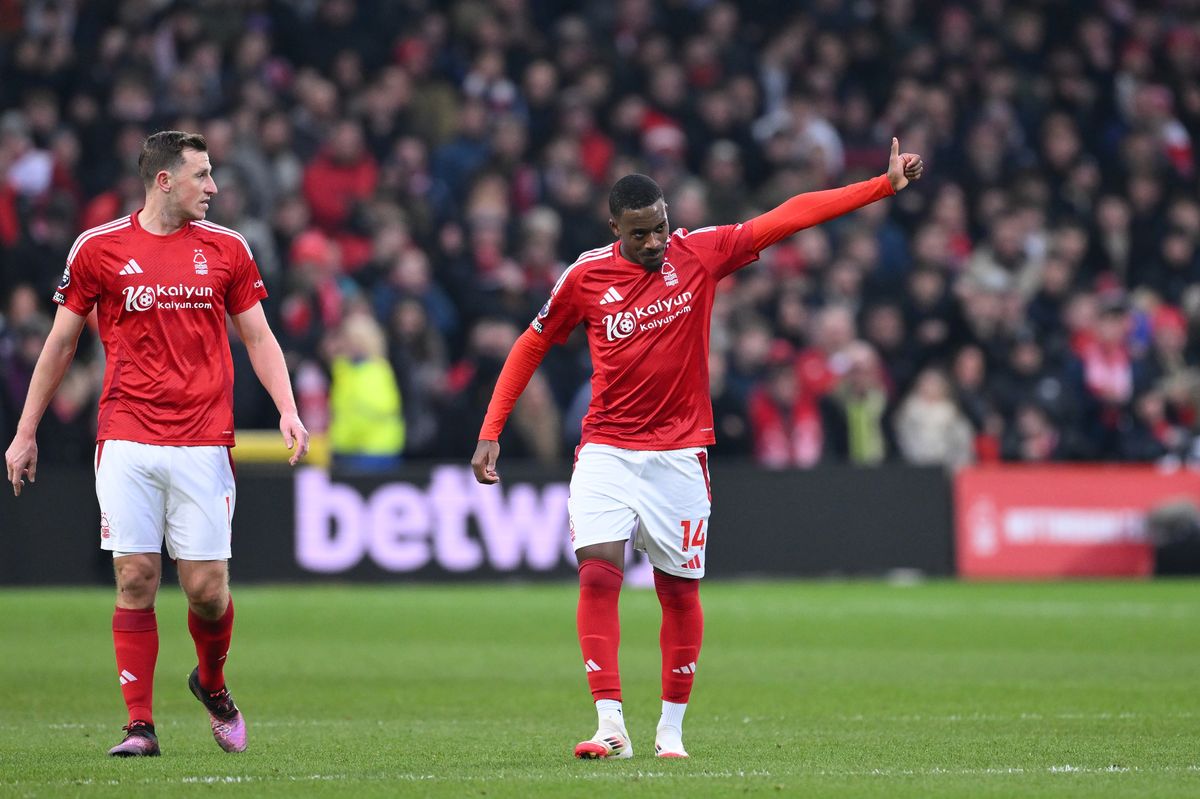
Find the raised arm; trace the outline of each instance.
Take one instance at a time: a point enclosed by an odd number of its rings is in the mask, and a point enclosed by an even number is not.
[[[836,189],[804,193],[791,198],[775,208],[749,221],[753,237],[753,249],[758,252],[801,230],[837,217],[900,191],[911,181],[919,179],[923,171],[923,163],[920,156],[912,153],[900,153],[897,139],[893,137],[888,169],[885,175]]]
[[[20,495],[25,476],[35,483],[38,452],[36,442],[36,431],[42,417],[73,359],[85,318],[64,307],[58,307],[52,327],[34,369],[22,414],[13,440],[6,453],[7,476],[16,496]]]
[[[234,326],[246,347],[253,368],[259,380],[272,398],[280,415],[280,430],[288,449],[293,451],[288,463],[294,466],[309,450],[309,434],[299,418],[287,368],[281,349],[267,322],[261,303],[257,302],[246,310],[231,316]]]
[[[550,346],[549,341],[527,329],[516,341],[503,366],[492,395],[479,436],[479,441],[471,462],[476,479],[482,484],[493,484],[499,481],[496,465],[499,454],[499,436],[517,400],[526,387]]]

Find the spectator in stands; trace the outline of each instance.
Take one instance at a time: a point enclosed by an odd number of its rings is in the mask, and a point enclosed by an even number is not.
[[[731,389],[728,379],[728,361],[726,355],[710,349],[709,371],[710,395],[712,399],[716,444],[710,448],[713,453],[737,457],[745,457],[752,454],[752,441],[750,425],[744,400]]]
[[[475,431],[461,421],[465,419],[483,418],[495,383],[507,355],[519,334],[518,328],[510,322],[494,319],[483,319],[475,324],[469,335],[468,349],[464,358],[453,365],[448,377],[448,400],[443,410],[437,456],[452,457],[461,451],[461,447],[475,442]],[[549,383],[540,371],[535,373],[513,410],[508,429],[511,434],[506,440],[506,451],[516,458],[530,458],[546,463],[555,463],[561,458],[562,424]]]
[[[974,436],[974,451],[976,459],[981,462],[993,462],[999,459],[1004,420],[997,409],[990,383],[995,381],[989,377],[987,360],[981,348],[969,343],[958,350],[952,362],[950,372],[956,391],[956,400],[971,425]]]
[[[813,320],[810,346],[801,351],[796,360],[797,374],[806,395],[818,400],[835,387],[846,369],[846,351],[856,339],[856,325],[852,309],[843,303],[822,309]]]
[[[290,261],[292,265],[280,304],[281,325],[278,335],[281,346],[291,368],[296,368],[300,361],[317,356],[320,342],[327,333],[337,328],[342,323],[346,286],[340,277],[340,254],[336,244],[319,231],[311,230],[298,235],[290,249]]]
[[[348,316],[327,343],[331,376],[329,396],[330,410],[329,440],[335,468],[357,471],[387,471],[399,465],[405,444],[405,425],[400,392],[388,358],[385,334],[369,314],[360,312]]]
[[[889,400],[878,357],[870,345],[862,341],[856,341],[845,349],[845,370],[834,389],[820,400],[824,432],[824,449],[828,460],[860,466],[877,466],[886,461],[895,449],[887,420]]]
[[[1114,295],[1104,299],[1094,326],[1075,348],[1075,356],[1070,363],[1068,383],[1070,390],[1080,397],[1080,429],[1092,448],[1091,456],[1106,459],[1119,459],[1121,430],[1129,424],[1135,390],[1139,387],[1139,374],[1135,374],[1135,362],[1128,348],[1129,320],[1125,298]]]
[[[817,465],[824,456],[825,439],[818,397],[802,380],[795,367],[795,358],[791,346],[783,341],[775,341],[768,356],[766,373],[761,382],[752,389],[748,400],[749,418],[754,444],[754,456],[757,463],[768,468],[808,468]]]
[[[897,410],[894,424],[898,446],[905,460],[916,465],[941,465],[951,470],[973,462],[973,433],[969,421],[956,402],[950,382],[944,373],[935,368],[925,368],[917,377],[912,389]]]
[[[368,253],[362,241],[365,232],[361,218],[354,218],[375,191],[378,180],[378,165],[366,149],[361,127],[355,120],[341,120],[334,125],[322,149],[305,171],[303,183],[304,197],[311,210],[314,223],[324,232],[339,242],[343,252],[343,268],[352,271],[366,262]]]
[[[1073,454],[1070,443],[1064,435],[1064,431],[1054,421],[1051,415],[1039,404],[1031,401],[1020,404],[1013,414],[1013,422],[1006,430],[1002,446],[1002,456],[1005,461],[1040,463],[1070,459]]]

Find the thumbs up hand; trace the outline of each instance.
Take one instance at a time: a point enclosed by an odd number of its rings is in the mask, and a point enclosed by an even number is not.
[[[898,192],[907,186],[910,182],[921,178],[923,171],[923,162],[920,155],[912,153],[900,153],[898,139],[893,137],[887,173],[887,177],[894,190]]]

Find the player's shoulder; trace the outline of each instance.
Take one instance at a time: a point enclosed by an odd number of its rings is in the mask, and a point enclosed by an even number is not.
[[[254,258],[249,244],[243,235],[233,229],[205,220],[194,220],[190,223],[194,236],[218,248],[242,251],[250,258]]]
[[[614,256],[614,245],[610,243],[581,253],[572,264],[568,267],[568,271],[581,267],[585,269],[591,266],[607,262],[611,262]]]
[[[746,225],[743,223],[728,225],[707,226],[693,230],[678,228],[671,234],[669,249],[676,261],[685,254],[704,257],[712,253],[725,253],[739,248],[745,242],[740,236]]]
[[[133,228],[130,214],[88,229],[79,234],[68,253],[67,264],[73,263],[80,254],[93,248],[104,241],[119,237]]]
[[[612,263],[614,246],[610,244],[581,253],[577,259],[565,269],[556,282],[553,293],[557,294],[566,286],[577,286],[588,272],[598,267]]]
[[[724,236],[737,233],[744,227],[744,223],[727,225],[713,225],[691,230],[679,228],[672,232],[671,237],[673,242],[684,242],[695,245],[709,244]]]

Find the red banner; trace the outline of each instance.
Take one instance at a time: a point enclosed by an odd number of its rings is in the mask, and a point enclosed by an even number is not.
[[[1150,466],[997,466],[964,469],[955,478],[955,520],[958,575],[969,578],[1029,578],[1147,576],[1153,572],[1153,549],[1147,534],[1147,511],[1163,502],[1184,499],[1195,502],[1200,496],[1200,473],[1186,470],[1163,471]]]

